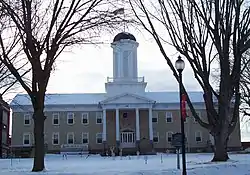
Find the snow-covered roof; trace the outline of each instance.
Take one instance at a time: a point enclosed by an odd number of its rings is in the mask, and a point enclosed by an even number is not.
[[[97,104],[102,101],[108,98],[106,93],[73,93],[71,94],[46,94],[45,103],[45,105],[90,105]],[[139,94],[143,97],[156,101],[156,103],[179,103],[179,92],[146,92],[142,95],[143,94]],[[28,95],[26,94],[17,94],[12,101],[10,105],[11,106],[27,105],[31,105],[31,101]],[[199,103],[204,102],[203,99],[203,93],[201,92],[188,92],[190,98],[193,103]]]
[[[145,93],[145,97],[156,101],[156,103],[179,103],[179,92],[177,91],[175,92],[147,92]],[[197,91],[195,92],[188,92],[189,97],[193,103],[200,103],[204,102],[203,97],[203,92]]]

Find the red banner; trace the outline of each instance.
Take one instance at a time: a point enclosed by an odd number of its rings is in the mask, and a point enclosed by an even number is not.
[[[182,111],[181,109],[183,119],[185,120],[187,115],[186,114],[186,95],[184,94],[182,94],[181,104],[182,108]]]

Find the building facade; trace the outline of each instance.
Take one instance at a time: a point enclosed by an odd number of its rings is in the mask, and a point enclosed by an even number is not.
[[[0,158],[3,158],[7,156],[9,152],[9,141],[10,117],[10,108],[8,104],[1,98],[0,99],[0,132],[1,130],[0,139]]]
[[[137,51],[138,43],[133,35],[129,33],[122,32],[116,35],[111,45],[113,52],[113,78],[108,77],[105,85],[106,93],[61,94],[47,94],[45,102],[45,114],[47,118],[45,121],[45,141],[49,152],[59,152],[62,145],[72,145],[79,144],[88,145],[88,150],[94,153],[101,152],[112,147],[121,148],[125,151],[135,152],[139,150],[142,153],[149,153],[153,151],[165,151],[173,148],[171,145],[172,134],[180,131],[179,98],[179,92],[145,92],[146,84],[144,77],[138,77],[137,64]],[[34,143],[33,133],[32,108],[31,102],[26,94],[18,94],[13,100],[11,106],[13,111],[12,122],[12,146],[18,148],[24,148],[31,147]],[[187,151],[204,150],[208,148],[208,143],[213,142],[207,130],[201,127],[194,119],[187,108],[188,117],[185,122],[185,130],[187,141]],[[204,121],[206,121],[206,114],[202,92],[188,92],[189,96],[197,112]],[[241,147],[239,123],[230,137],[228,145],[232,149]]]

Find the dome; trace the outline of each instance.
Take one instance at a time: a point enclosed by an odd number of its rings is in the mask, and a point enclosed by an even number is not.
[[[114,37],[113,42],[115,42],[119,41],[123,39],[127,39],[131,40],[136,41],[136,38],[134,37],[135,36],[127,32],[122,32],[120,33],[119,33]]]

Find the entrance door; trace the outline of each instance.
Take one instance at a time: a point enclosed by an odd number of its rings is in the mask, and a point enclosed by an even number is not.
[[[121,146],[124,148],[135,147],[135,132],[131,131],[125,131],[121,132],[121,138],[120,136],[121,140]]]

